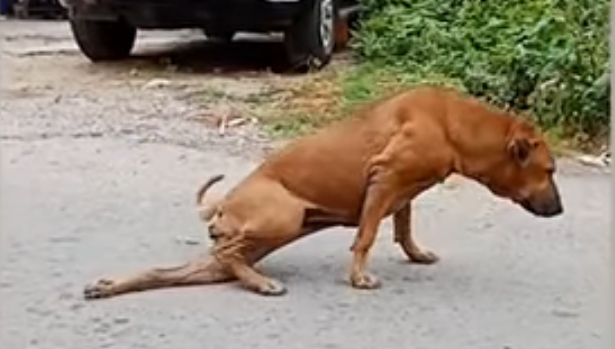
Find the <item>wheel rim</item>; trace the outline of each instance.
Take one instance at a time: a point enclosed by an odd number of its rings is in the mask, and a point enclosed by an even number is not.
[[[333,0],[322,0],[320,3],[320,27],[319,29],[321,42],[327,53],[332,49],[333,42],[334,18],[334,11]]]

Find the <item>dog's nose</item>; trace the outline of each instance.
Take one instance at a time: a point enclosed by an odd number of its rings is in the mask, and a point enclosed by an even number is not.
[[[537,216],[548,218],[553,217],[559,215],[563,213],[563,206],[560,199],[539,202],[528,200],[521,200],[519,203],[523,208]]]
[[[556,205],[544,211],[543,216],[546,217],[553,217],[559,215],[563,213],[563,208],[560,203],[560,205]]]
[[[562,205],[560,200],[558,199],[547,203],[543,205],[539,205],[538,209],[534,210],[536,211],[534,212],[540,216],[548,218],[553,217],[559,215],[563,213],[563,205]]]

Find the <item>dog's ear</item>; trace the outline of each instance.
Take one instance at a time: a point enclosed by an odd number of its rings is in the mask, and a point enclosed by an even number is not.
[[[537,146],[537,142],[534,142],[524,137],[519,137],[517,138],[513,138],[509,143],[507,148],[509,153],[517,163],[523,167],[527,166],[529,164],[529,160],[532,150]]]

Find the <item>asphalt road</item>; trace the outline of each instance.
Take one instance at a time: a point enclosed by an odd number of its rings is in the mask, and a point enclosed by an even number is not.
[[[223,172],[229,177],[220,187],[229,188],[257,163],[262,140],[249,129],[223,138],[186,116],[197,107],[171,93],[144,90],[117,79],[130,68],[114,67],[93,68],[72,49],[64,23],[41,23],[25,28],[0,21],[4,60],[14,67],[0,103],[1,144],[0,347],[10,349],[161,348],[286,348],[539,349],[587,349],[600,347],[607,333],[603,320],[608,254],[609,181],[606,174],[562,160],[558,177],[566,213],[556,219],[538,219],[470,182],[458,181],[435,188],[416,201],[415,227],[420,242],[443,257],[439,265],[421,266],[405,264],[401,250],[393,244],[389,220],[382,226],[370,267],[384,281],[382,290],[362,291],[351,289],[345,282],[353,230],[331,229],[287,247],[262,262],[262,269],[285,282],[289,292],[285,297],[268,298],[249,293],[233,284],[161,290],[90,302],[82,300],[82,286],[96,278],[149,267],[180,264],[209,246],[192,204],[194,191],[209,174]],[[50,54],[32,55],[18,49],[47,47],[59,41],[68,48]],[[58,33],[57,40],[41,40],[51,32]],[[206,77],[226,82],[223,75]],[[59,67],[52,75],[49,66]]]

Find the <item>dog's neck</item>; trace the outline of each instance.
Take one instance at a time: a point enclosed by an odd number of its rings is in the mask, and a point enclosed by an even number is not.
[[[485,184],[488,180],[488,176],[498,172],[493,170],[503,165],[508,160],[507,145],[511,138],[512,129],[516,126],[517,121],[511,117],[503,115],[497,115],[492,119],[484,122],[485,132],[478,132],[462,133],[472,135],[472,138],[449,137],[455,150],[454,162],[452,168],[452,172]]]

